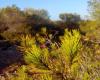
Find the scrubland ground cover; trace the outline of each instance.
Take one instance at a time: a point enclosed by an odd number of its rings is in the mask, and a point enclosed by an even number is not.
[[[48,13],[46,10],[42,10],[28,9],[22,11],[17,7],[15,5],[0,9],[0,80],[100,80],[100,28],[100,0],[90,0],[89,3],[90,8],[91,19],[87,20],[82,20],[78,14],[67,13],[63,13],[59,15],[60,19],[62,19],[58,21],[54,21],[50,20]]]
[[[22,52],[20,53],[24,56],[22,58],[23,64],[22,64],[13,71],[6,74],[7,77],[5,78],[8,80],[99,80],[100,78],[99,70],[100,62],[99,64],[100,57],[99,59],[100,51],[100,45],[98,44],[94,44],[90,43],[89,45],[88,41],[83,44],[81,40],[81,34],[76,30],[72,30],[71,32],[66,29],[64,35],[65,36],[60,36],[60,42],[59,46],[58,43],[50,39],[48,35],[47,38],[43,37],[38,34],[38,36],[34,36],[27,34],[29,35],[21,35],[19,39],[20,44],[17,48]],[[47,40],[46,39],[48,38],[50,41],[47,46],[46,44]],[[42,33],[45,34],[45,33],[46,32]]]

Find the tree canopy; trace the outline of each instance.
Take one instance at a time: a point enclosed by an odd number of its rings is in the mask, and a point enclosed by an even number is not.
[[[99,20],[100,20],[100,0],[89,0],[88,5],[89,3],[89,8],[90,14],[92,18],[92,19]]]
[[[76,14],[68,13],[63,13],[59,15],[60,19],[64,21],[65,22],[70,22],[68,23],[73,22],[79,22],[81,20],[80,15]]]

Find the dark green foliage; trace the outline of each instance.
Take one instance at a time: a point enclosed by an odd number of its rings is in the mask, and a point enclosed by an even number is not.
[[[68,23],[75,22],[79,22],[81,20],[80,15],[76,14],[66,13],[61,14],[59,15],[60,19],[61,19],[65,22]]]

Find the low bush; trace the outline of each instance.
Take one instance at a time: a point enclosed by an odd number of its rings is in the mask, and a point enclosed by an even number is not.
[[[70,33],[67,29],[65,32],[65,35],[62,37],[61,44],[58,48],[55,43],[51,42],[51,48],[49,51],[48,47],[45,47],[41,49],[39,45],[36,44],[36,42],[35,38],[29,35],[25,36],[22,36],[21,39],[21,44],[20,48],[23,53],[24,59],[24,60],[27,65],[32,64],[35,70],[35,67],[37,71],[39,70],[44,73],[44,72],[48,73],[48,71],[50,71],[52,75],[58,76],[57,74],[61,74],[59,75],[62,79],[72,79],[76,76],[78,71],[77,71],[79,66],[78,57],[79,59],[79,54],[77,54],[79,49],[80,49],[80,35],[78,31],[74,30],[71,32]],[[51,77],[50,80],[52,79]],[[45,74],[44,76],[46,76]],[[48,78],[48,75],[47,76]]]

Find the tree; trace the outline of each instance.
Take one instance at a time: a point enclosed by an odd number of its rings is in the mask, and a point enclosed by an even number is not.
[[[80,15],[76,14],[68,13],[64,13],[59,15],[60,19],[64,21],[65,22],[69,22],[67,23],[74,22],[79,22],[81,20]]]
[[[89,9],[91,17],[96,20],[100,20],[100,0],[89,0],[88,5],[89,3]]]
[[[7,30],[7,29],[11,32],[15,32],[16,30],[16,28],[24,26],[22,25],[25,19],[25,17],[23,13],[19,8],[14,5],[10,6],[12,7],[9,6],[5,8],[2,8],[0,11],[0,28],[1,32],[3,28],[3,30]]]
[[[35,16],[33,15],[37,16],[37,19],[39,17],[45,19],[49,20],[47,19],[49,19],[49,15],[47,11],[43,9],[37,10],[38,9],[26,8],[24,11],[24,12],[26,15]]]
[[[75,29],[79,29],[79,23],[81,20],[80,15],[76,14],[68,13],[62,13],[64,14],[60,14],[59,16],[61,20],[65,23],[67,28],[70,30]]]

